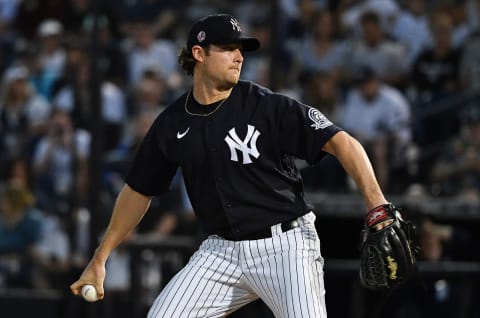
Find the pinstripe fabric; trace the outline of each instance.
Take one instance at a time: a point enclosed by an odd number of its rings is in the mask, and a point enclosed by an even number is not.
[[[277,318],[326,318],[325,293],[323,282],[323,259],[320,253],[320,243],[314,225],[315,215],[310,213],[298,219],[301,226],[292,230],[282,233],[279,225],[272,226],[272,237],[261,240],[235,242],[212,236],[205,240],[186,266],[171,280],[155,301],[148,314],[149,318],[223,317],[260,297],[272,311]]]

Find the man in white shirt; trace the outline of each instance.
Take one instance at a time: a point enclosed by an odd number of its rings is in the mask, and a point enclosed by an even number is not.
[[[403,10],[396,16],[391,28],[390,33],[394,38],[405,46],[407,53],[408,67],[412,64],[415,59],[426,47],[431,46],[432,42],[429,27],[429,22],[427,14],[427,5],[425,0],[408,0],[405,4],[407,8]]]
[[[374,11],[368,11],[361,15],[362,36],[358,39],[354,39],[346,52],[350,52],[345,59],[348,63],[346,69],[354,70],[365,65],[373,69],[381,80],[391,85],[400,86],[405,82],[407,71],[407,61],[405,57],[406,52],[404,47],[399,43],[389,40],[386,35],[381,26],[380,16]]]
[[[411,140],[410,115],[410,106],[400,91],[381,82],[377,77],[372,69],[368,67],[361,67],[355,75],[356,85],[347,95],[346,101],[340,117],[340,124],[363,143],[371,154],[373,163],[379,175],[380,182],[387,187],[390,161],[389,156],[396,160],[402,160],[405,149]]]

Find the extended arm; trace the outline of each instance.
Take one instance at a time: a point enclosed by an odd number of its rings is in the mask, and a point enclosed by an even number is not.
[[[374,173],[374,171],[370,161],[362,145],[354,138],[344,131],[341,131],[334,135],[324,146],[322,150],[335,156],[339,161],[348,174],[352,177],[363,196],[368,211],[369,210],[383,204],[388,203],[383,194]]]
[[[151,201],[151,197],[140,194],[127,185],[125,185],[117,197],[110,222],[103,238],[95,253],[79,279],[69,287],[75,295],[80,294],[82,286],[86,284],[91,284],[95,285],[100,298],[103,298],[103,282],[105,278],[105,264],[110,254],[124,239],[135,227],[139,223],[149,206]]]
[[[417,250],[414,229],[410,222],[404,221],[396,207],[392,204],[388,204],[378,184],[371,164],[363,148],[359,142],[345,132],[339,132],[321,149],[336,156],[347,172],[354,180],[362,194],[369,212],[365,215],[365,227],[362,233],[360,256],[360,283],[366,288],[376,290],[387,290],[408,280],[415,271],[416,266],[415,251]]]

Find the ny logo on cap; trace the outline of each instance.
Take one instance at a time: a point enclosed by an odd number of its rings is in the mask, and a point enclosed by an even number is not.
[[[230,22],[232,25],[232,29],[237,31],[238,32],[242,32],[241,28],[238,21],[234,18],[232,18],[231,17]]]

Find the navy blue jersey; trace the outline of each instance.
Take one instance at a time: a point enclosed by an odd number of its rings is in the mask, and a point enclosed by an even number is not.
[[[271,225],[300,216],[311,210],[312,206],[304,200],[303,183],[299,172],[294,163],[294,157],[304,159],[311,164],[318,162],[325,154],[321,149],[328,140],[340,130],[316,109],[250,82],[240,81],[226,100],[207,106],[200,105],[195,101],[191,92],[184,94],[158,116],[140,146],[125,182],[138,193],[153,196],[166,192],[178,167],[182,169],[189,198],[203,228],[207,234],[226,235],[241,238]]]

